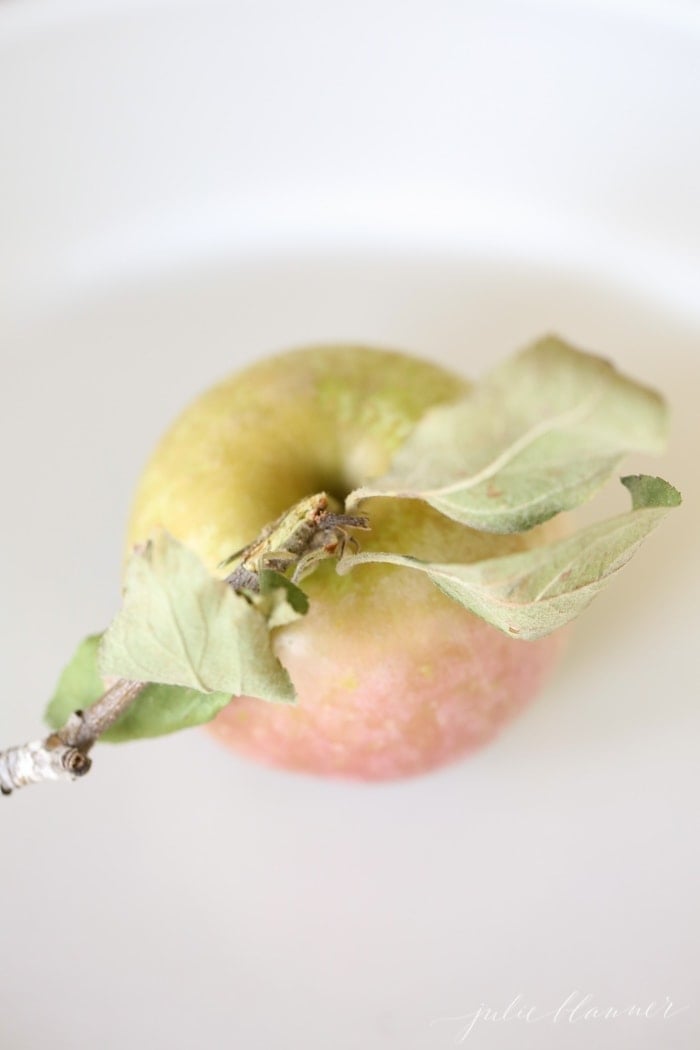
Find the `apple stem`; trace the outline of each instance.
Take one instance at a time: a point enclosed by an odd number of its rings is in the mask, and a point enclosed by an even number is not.
[[[90,750],[99,738],[131,705],[145,688],[147,683],[117,679],[96,702],[84,711],[75,711],[63,726],[43,739],[0,751],[0,792],[8,796],[12,791],[30,784],[51,780],[74,780],[85,775],[91,768]]]

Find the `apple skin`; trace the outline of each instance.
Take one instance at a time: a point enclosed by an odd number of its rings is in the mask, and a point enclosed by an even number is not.
[[[246,697],[234,698],[209,727],[228,746],[250,757],[286,769],[366,780],[385,780],[425,773],[484,744],[537,694],[562,648],[563,632],[530,643],[511,639],[440,593],[423,574],[392,566],[363,565],[341,578],[329,560],[303,581],[312,604],[306,618],[274,631],[274,649],[297,687],[298,705],[286,706]],[[197,553],[214,574],[222,560],[257,537],[262,527],[302,498],[323,490],[340,499],[359,484],[385,472],[396,449],[428,407],[453,400],[469,390],[466,381],[434,365],[403,354],[352,346],[330,346],[291,351],[258,363],[209,390],[190,405],[160,442],[138,486],[128,533],[128,550],[162,526]],[[361,506],[371,519],[371,533],[358,533],[362,548],[399,552],[434,561],[471,561],[527,548],[562,530],[558,520],[524,534],[498,536],[480,533],[451,522],[421,502],[372,499]]]

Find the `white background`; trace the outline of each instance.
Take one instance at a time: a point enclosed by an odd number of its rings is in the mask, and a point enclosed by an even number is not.
[[[675,414],[671,448],[663,464],[637,459],[629,468],[658,470],[683,489],[686,503],[579,622],[567,658],[541,699],[488,750],[437,775],[379,787],[293,776],[248,765],[195,731],[149,743],[98,750],[94,772],[81,784],[30,789],[2,802],[0,1041],[1,1050],[304,1046],[305,1050],[428,1050],[456,1045],[480,1003],[502,1012],[516,996],[541,1019],[478,1022],[463,1043],[482,1048],[689,1050],[699,1041],[697,669],[697,386],[700,375],[700,22],[696,5],[467,2],[298,2],[40,4],[26,0],[0,7],[0,468],[4,485],[0,558],[1,744],[34,736],[57,673],[80,637],[105,625],[118,601],[121,539],[132,487],[149,449],[175,412],[208,383],[268,351],[317,340],[358,340],[410,349],[474,374],[548,329],[603,354],[667,394]],[[675,1017],[574,1021],[550,1016],[572,994],[603,1010],[672,1000]],[[625,503],[613,486],[595,506],[600,515]]]

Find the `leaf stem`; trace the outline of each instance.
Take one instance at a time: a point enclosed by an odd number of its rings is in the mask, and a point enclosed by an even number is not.
[[[0,792],[8,796],[12,791],[31,784],[51,780],[75,780],[90,771],[92,761],[88,754],[95,743],[131,705],[145,688],[147,683],[117,679],[96,702],[84,711],[75,711],[63,726],[43,739],[0,751]]]

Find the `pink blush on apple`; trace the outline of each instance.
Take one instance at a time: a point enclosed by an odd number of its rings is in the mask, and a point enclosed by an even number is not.
[[[278,640],[277,653],[295,682],[300,700],[296,706],[274,705],[250,697],[235,698],[208,727],[221,742],[249,758],[289,770],[370,781],[388,780],[422,774],[458,759],[488,742],[538,694],[560,655],[567,632],[562,631],[530,643],[514,640],[465,611],[457,616],[445,597],[445,615],[432,613],[429,636],[408,630],[393,642],[353,638],[335,639],[333,652],[323,646],[318,624],[313,635],[290,626]]]

